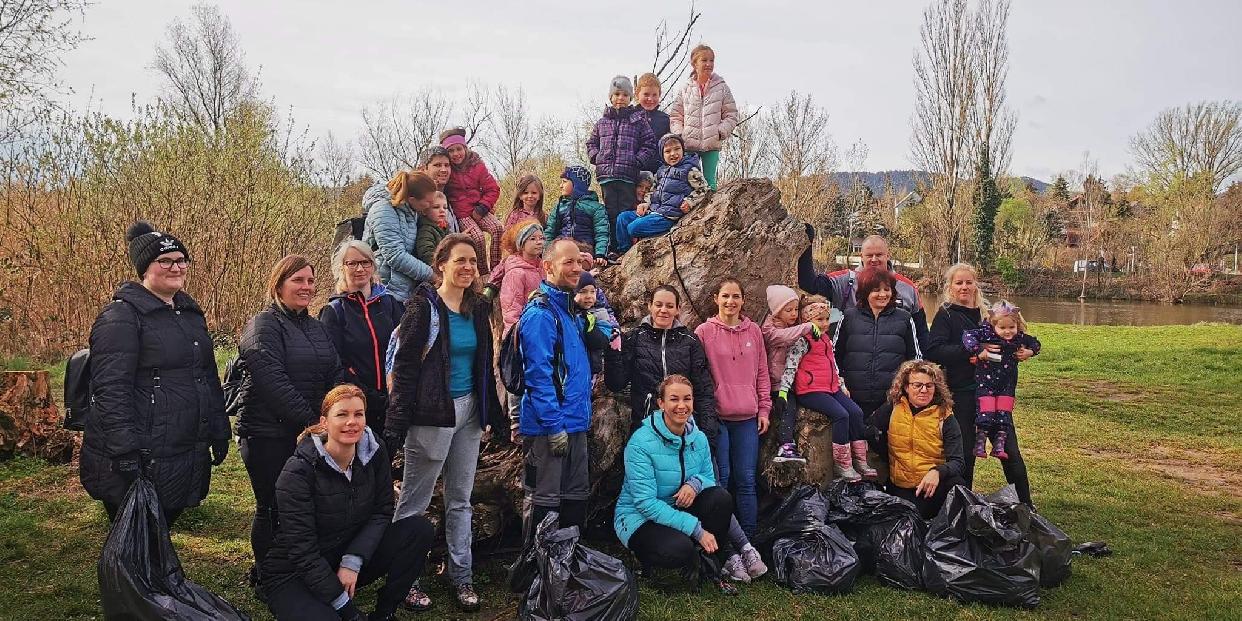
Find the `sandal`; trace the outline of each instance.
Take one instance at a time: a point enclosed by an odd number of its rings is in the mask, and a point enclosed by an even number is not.
[[[432,602],[429,596],[421,590],[419,582],[417,580],[411,587],[406,597],[401,605],[408,610],[419,612],[429,610],[432,606]]]
[[[456,595],[458,607],[465,612],[474,612],[480,609],[480,599],[470,583],[467,583],[456,586]]]

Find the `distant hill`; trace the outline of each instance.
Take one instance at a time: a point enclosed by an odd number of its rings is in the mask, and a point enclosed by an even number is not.
[[[879,195],[883,191],[886,175],[891,179],[894,189],[902,193],[908,192],[916,189],[919,184],[929,182],[930,174],[924,171],[912,170],[894,170],[892,171],[868,172],[842,172],[834,173],[833,178],[842,187],[849,187],[854,176],[858,175],[861,181],[871,189],[874,194]],[[1037,192],[1043,193],[1050,184],[1043,181],[1027,177],[1020,178],[1031,184]]]

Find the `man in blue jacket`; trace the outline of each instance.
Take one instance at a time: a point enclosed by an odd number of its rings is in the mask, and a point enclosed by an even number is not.
[[[588,434],[591,414],[591,372],[588,354],[583,338],[584,323],[582,314],[573,303],[573,292],[582,273],[578,258],[578,247],[572,239],[559,239],[545,249],[543,264],[546,279],[540,285],[539,292],[525,308],[517,326],[523,355],[526,390],[521,401],[519,427],[525,455],[524,490],[532,502],[531,530],[551,511],[559,512],[561,527],[584,524],[589,490]]]

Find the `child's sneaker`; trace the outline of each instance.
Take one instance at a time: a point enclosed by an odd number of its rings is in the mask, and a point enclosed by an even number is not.
[[[805,463],[806,459],[800,455],[794,443],[784,443],[779,448],[772,461],[776,463],[794,462]]]
[[[749,583],[751,579],[740,555],[734,554],[725,561],[722,571],[723,576],[735,581]]]
[[[976,441],[974,449],[974,455],[978,458],[987,458],[987,435],[983,432],[978,432],[976,436]]]
[[[762,559],[758,551],[748,543],[742,550],[741,555],[743,563],[748,574],[752,580],[756,579],[767,573],[768,568]]]

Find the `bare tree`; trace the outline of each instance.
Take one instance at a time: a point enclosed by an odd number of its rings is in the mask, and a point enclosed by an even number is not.
[[[958,199],[960,181],[968,175],[973,161],[969,150],[971,139],[971,111],[975,101],[975,78],[973,32],[972,24],[965,0],[934,0],[925,10],[923,24],[920,29],[921,50],[916,52],[913,63],[915,72],[915,111],[912,124],[911,155],[914,164],[935,175],[935,183],[944,190],[936,195],[944,202],[944,216],[953,225],[951,234],[940,252],[952,262],[957,261],[961,253]]]
[[[661,104],[672,93],[690,68],[689,56],[693,32],[702,14],[696,10],[693,0],[689,5],[688,15],[685,24],[676,31],[670,31],[667,20],[661,20],[655,30],[654,52],[651,72],[655,74],[664,87],[661,93]]]
[[[415,167],[420,152],[426,147],[436,143],[440,132],[448,126],[453,107],[450,101],[438,90],[423,88],[409,95],[395,95],[388,100],[363,109],[362,113],[363,127],[358,139],[358,159],[363,168],[378,178],[387,179],[399,169]]]
[[[772,168],[771,137],[764,122],[738,124],[733,133],[734,139],[725,141],[722,147],[718,173],[722,184],[733,179],[758,177],[768,174]],[[739,117],[749,118],[756,114],[744,105],[739,108]]]
[[[1206,174],[1212,192],[1218,191],[1222,184],[1242,168],[1242,104],[1237,101],[1218,101],[1214,102],[1200,102],[1162,111],[1148,128],[1131,139],[1131,149],[1139,164],[1158,185],[1167,188],[1179,179],[1191,179]]]
[[[465,128],[467,142],[482,145],[486,144],[488,140],[484,133],[488,128],[493,115],[492,97],[486,84],[479,82],[471,82],[468,87],[466,99],[464,103],[461,126]]]
[[[487,143],[494,159],[493,163],[498,166],[497,177],[503,177],[519,169],[523,163],[533,157],[540,147],[539,133],[541,129],[534,126],[531,121],[524,89],[520,87],[512,90],[501,84],[496,89],[494,97],[495,112],[489,120],[490,138]]]
[[[316,180],[319,185],[335,193],[334,196],[339,196],[339,192],[352,180],[356,171],[356,163],[353,145],[346,142],[340,142],[330,131],[325,138],[316,145],[317,155]]]
[[[83,39],[80,33],[74,26],[75,15],[81,17],[87,5],[86,0],[0,0],[0,143],[8,143],[37,116],[34,111],[50,107],[48,93],[60,87],[55,78],[56,71],[62,64],[62,55],[76,48]]]
[[[155,60],[152,66],[167,82],[162,100],[181,119],[215,133],[223,129],[226,119],[238,106],[255,97],[258,86],[246,65],[243,51],[228,18],[214,5],[199,4],[192,8],[192,21],[188,25],[177,18],[168,26],[166,46],[157,47]]]
[[[828,130],[828,112],[816,104],[810,93],[802,97],[794,90],[785,99],[765,115],[765,123],[773,155],[775,180],[782,192],[784,203],[801,218],[814,221],[826,207],[829,184],[828,176],[837,165],[837,149]]]
[[[985,155],[994,176],[1004,176],[1012,159],[1011,142],[1017,120],[1015,112],[1006,105],[1006,84],[1008,69],[1007,23],[1010,11],[1009,0],[981,0],[974,17],[973,61],[976,101],[970,112],[973,144],[970,152],[979,156],[981,160]]]

